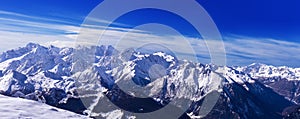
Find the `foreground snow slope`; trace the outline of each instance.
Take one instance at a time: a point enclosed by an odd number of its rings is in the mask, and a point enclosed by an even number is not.
[[[35,101],[18,98],[14,98],[1,95],[0,96],[0,115],[1,119],[29,119],[27,118],[34,119],[87,119],[89,118],[75,113],[64,110],[50,106],[43,103],[37,102]]]

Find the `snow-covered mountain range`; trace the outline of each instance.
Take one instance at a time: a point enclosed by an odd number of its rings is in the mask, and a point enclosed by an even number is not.
[[[168,110],[154,114],[162,118],[201,118],[276,118],[289,117],[288,115],[297,109],[300,102],[300,68],[278,67],[257,63],[242,67],[217,66],[212,64],[206,64],[196,63],[184,60],[180,60],[169,54],[162,52],[144,53],[129,49],[123,51],[119,51],[110,46],[82,46],[75,48],[60,48],[53,46],[47,47],[32,43],[26,44],[26,46],[4,52],[0,56],[0,93],[7,96],[18,97],[34,100],[53,106],[97,118],[138,118],[147,116],[149,118],[157,118],[145,112],[155,112],[169,106],[172,111]],[[211,100],[208,104],[206,99]]]

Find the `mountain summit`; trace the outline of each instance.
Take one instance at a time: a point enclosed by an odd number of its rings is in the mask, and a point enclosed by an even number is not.
[[[37,101],[78,113],[88,115],[92,117],[107,118],[114,116],[125,118],[135,117],[139,118],[140,114],[151,112],[162,109],[170,105],[175,111],[159,115],[162,118],[172,118],[177,110],[179,115],[175,115],[176,117],[187,118],[269,118],[282,118],[296,109],[300,102],[300,68],[278,67],[262,64],[253,64],[243,67],[238,67],[218,66],[211,64],[196,63],[178,59],[174,56],[163,52],[157,52],[149,54],[135,51],[134,49],[128,49],[123,51],[119,51],[110,46],[95,46],[71,48],[60,48],[53,46],[47,47],[32,43],[30,43],[26,46],[4,52],[0,56],[0,92],[5,95],[15,97],[19,97]],[[211,105],[207,105],[207,99],[213,100]],[[188,105],[182,102],[188,102]]]

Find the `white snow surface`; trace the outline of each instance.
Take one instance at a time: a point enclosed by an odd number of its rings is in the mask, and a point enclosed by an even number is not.
[[[0,118],[3,119],[89,119],[88,117],[71,112],[61,109],[50,106],[43,103],[38,102],[30,100],[19,98],[8,97],[6,96],[0,95]]]
[[[259,63],[254,63],[248,66],[242,67],[237,67],[236,69],[240,71],[248,74],[253,78],[267,78],[278,77],[289,80],[290,81],[296,80],[300,80],[300,68],[293,68],[285,66],[281,66],[277,67],[270,65],[263,64]]]

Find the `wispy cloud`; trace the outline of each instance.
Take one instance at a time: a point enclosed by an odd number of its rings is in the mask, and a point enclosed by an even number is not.
[[[281,65],[285,65],[293,67],[300,67],[300,53],[300,43],[286,41],[269,38],[260,38],[241,36],[233,36],[231,37],[225,37],[224,41],[227,59],[227,65],[248,65],[254,62],[269,64],[278,66]],[[178,35],[166,35],[162,36],[140,31],[141,32],[132,32],[128,29],[117,30],[115,29],[108,29],[102,37],[101,41],[96,41],[99,40],[99,33],[103,32],[103,29],[89,29],[89,35],[85,38],[87,42],[102,44],[111,44],[116,46],[120,49],[125,49],[129,47],[139,47],[144,44],[151,43],[156,43],[164,46],[169,48],[169,49],[187,59],[191,59],[193,55],[197,55],[200,61],[204,63],[210,63],[210,56],[206,44],[203,39],[193,38],[189,37],[185,37]],[[208,40],[211,42],[220,42],[213,40]]]
[[[129,25],[125,24],[114,22],[109,21],[97,18],[89,17],[88,21],[89,19],[89,23],[93,24],[94,21],[94,24],[101,25],[102,23],[105,24],[109,24],[118,26],[122,26],[125,27]]]
[[[49,18],[37,16],[32,16],[19,13],[7,11],[0,10],[0,14],[2,17],[11,18],[22,19],[34,21],[39,22],[53,23],[58,24],[74,24],[74,23],[66,21],[67,20],[60,20],[56,18],[56,19],[53,18]]]
[[[34,42],[46,45],[56,45],[61,47],[70,46],[74,46],[75,44],[90,43],[94,45],[113,45],[122,50],[131,47],[140,47],[146,44],[156,43],[157,44],[166,47],[177,54],[182,58],[187,59],[194,60],[196,54],[201,63],[210,63],[210,56],[206,44],[203,39],[184,37],[179,34],[171,35],[160,35],[143,30],[120,28],[113,27],[107,28],[98,24],[101,22],[106,23],[109,21],[95,19],[98,25],[88,24],[82,26],[69,24],[59,20],[25,15],[11,12],[0,11],[1,18],[0,19],[0,38],[1,46],[0,51],[3,51],[25,45],[27,42]],[[227,65],[246,65],[257,62],[275,65],[286,65],[294,67],[300,67],[300,43],[290,42],[282,40],[267,38],[260,38],[240,36],[233,36],[229,37],[225,37],[224,44],[225,44],[227,59]],[[103,31],[105,33],[101,38],[100,35]],[[211,42],[218,42],[220,41],[208,40]],[[46,21],[56,21],[54,22],[44,22]],[[42,21],[37,20],[42,18]],[[24,18],[26,19],[21,19],[20,17]],[[122,23],[117,25],[123,25]]]
[[[228,64],[233,65],[247,65],[251,63],[256,62],[270,64],[279,66],[280,65],[286,65],[294,67],[300,67],[300,53],[299,55],[300,49],[300,43],[286,41],[268,38],[260,38],[238,37],[234,37],[232,38],[226,38],[229,40],[225,40],[226,52],[227,52]]]
[[[64,41],[74,41],[74,40],[71,35],[76,34],[78,33],[80,28],[79,27],[75,25],[71,25],[65,21],[61,20],[54,19],[41,17],[37,16],[30,16],[18,13],[11,12],[5,11],[0,11],[0,38],[1,46],[0,51],[4,51],[10,49],[25,45],[29,42],[35,42],[43,44],[44,43],[58,40],[63,42]]]

